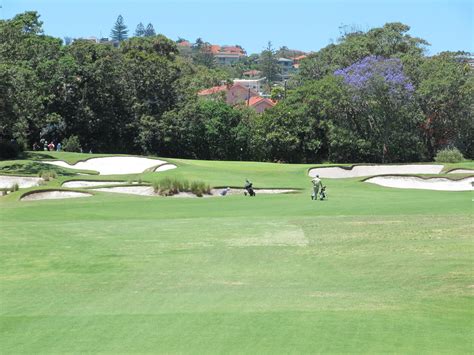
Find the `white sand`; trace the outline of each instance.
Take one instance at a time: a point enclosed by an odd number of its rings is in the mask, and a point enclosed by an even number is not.
[[[145,196],[160,196],[154,192],[153,187],[149,186],[117,186],[119,187],[101,188],[97,188],[92,190],[96,191],[116,193],[131,194]],[[294,192],[297,190],[289,189],[255,189],[256,195],[263,194],[286,193]],[[227,196],[232,195],[244,195],[244,189],[231,189],[227,194]],[[192,198],[197,196],[192,193],[188,192],[182,192],[178,194],[169,197],[187,197]],[[224,189],[211,189],[211,195],[202,195],[205,197],[220,196],[220,192]]]
[[[19,188],[26,188],[30,187],[39,186],[40,182],[44,179],[42,179],[38,177],[28,177],[14,176],[10,176],[2,175],[4,176],[0,176],[0,188],[9,188],[13,186],[14,184],[18,184]]]
[[[386,187],[410,189],[422,189],[444,191],[470,191],[474,190],[473,185],[474,181],[474,177],[471,177],[459,180],[452,180],[445,178],[437,178],[423,179],[418,177],[406,176],[376,176],[364,181]]]
[[[474,174],[474,170],[464,169],[456,169],[449,171],[448,174]]]
[[[292,193],[297,191],[298,190],[290,189],[254,189],[256,195],[263,194],[279,194]],[[244,189],[241,189],[231,188],[229,192],[228,191],[226,196],[233,195],[244,195]],[[220,196],[221,191],[225,189],[226,188],[221,188],[217,189],[211,189],[211,194]]]
[[[63,161],[40,161],[44,163],[55,165],[72,169],[89,170],[97,171],[101,175],[135,174],[144,172],[144,171],[160,164],[165,164],[165,161],[141,157],[105,157],[101,158],[94,158],[71,165]]]
[[[162,165],[161,165],[157,167],[154,171],[155,172],[161,172],[174,169],[178,167],[177,166],[173,164],[167,163]]]
[[[127,184],[127,182],[109,181],[94,181],[80,180],[77,180],[73,181],[69,181],[62,184],[63,187],[72,188],[78,188],[91,187],[105,185],[122,185]]]
[[[443,168],[443,165],[424,165],[421,164],[417,165],[358,165],[344,169],[340,167],[330,167],[314,168],[309,171],[309,176],[314,178],[317,174],[321,178],[350,178],[376,175],[391,174],[439,174]]]
[[[49,199],[60,199],[73,198],[88,197],[92,196],[91,194],[79,192],[69,191],[61,191],[45,191],[41,192],[41,191],[29,194],[21,198],[21,202],[22,201],[44,200]]]
[[[103,188],[92,189],[95,191],[107,192],[116,193],[129,194],[145,196],[158,196],[158,194],[156,194],[151,186],[121,186],[117,187]]]

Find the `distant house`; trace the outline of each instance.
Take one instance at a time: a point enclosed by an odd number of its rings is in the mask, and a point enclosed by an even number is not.
[[[253,108],[258,113],[262,113],[267,109],[273,107],[276,103],[273,101],[267,98],[259,97],[251,97],[248,101],[248,106]]]
[[[221,65],[230,65],[237,62],[245,55],[245,51],[241,47],[235,46],[227,46],[211,45],[208,47],[208,51],[213,54],[216,59],[217,63]]]
[[[203,90],[198,93],[198,96],[203,97],[209,97],[221,95],[223,94],[225,98],[226,103],[230,105],[235,105],[245,103],[250,97],[258,96],[257,92],[242,85],[238,84],[231,84],[229,85],[223,85]]]
[[[248,70],[250,71],[243,72],[243,77],[246,78],[253,79],[260,78],[262,73],[261,71],[257,70]]]
[[[289,78],[294,71],[293,65],[293,61],[292,59],[284,58],[278,58],[277,61],[280,70],[279,74],[279,78],[283,81],[289,79]]]
[[[268,108],[272,107],[276,104],[269,99],[260,97],[256,91],[238,83],[236,84],[218,86],[203,90],[198,93],[198,96],[208,98],[219,97],[221,94],[225,99],[226,103],[233,106],[238,105],[245,105],[254,108],[256,112],[261,113]]]
[[[306,57],[307,59],[307,55],[299,55],[301,56],[294,57],[293,60],[293,66],[297,71],[299,68],[301,60],[305,59]]]
[[[259,93],[263,91],[263,85],[265,84],[266,78],[259,78],[257,79],[235,79],[233,80],[234,84],[239,84],[246,87],[247,89],[251,89]]]

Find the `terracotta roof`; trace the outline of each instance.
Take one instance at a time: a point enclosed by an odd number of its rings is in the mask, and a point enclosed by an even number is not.
[[[299,55],[301,56],[294,57],[293,60],[295,61],[299,61],[307,57],[307,55]]]
[[[177,46],[187,47],[191,47],[191,43],[190,42],[185,40],[186,41],[184,41],[177,43]]]
[[[211,45],[208,47],[210,52],[214,54],[217,54],[221,49],[222,48],[218,45]]]
[[[269,99],[258,96],[254,96],[249,99],[248,104],[250,106],[254,106],[262,102],[266,102],[267,103],[271,106],[274,106],[276,103]]]
[[[223,86],[218,86],[207,89],[202,90],[198,92],[198,95],[201,96],[216,94],[216,93],[226,91],[228,90],[228,86],[226,85],[221,85]]]
[[[223,46],[221,50],[224,52],[228,52],[244,54],[244,50],[242,48],[234,46]]]

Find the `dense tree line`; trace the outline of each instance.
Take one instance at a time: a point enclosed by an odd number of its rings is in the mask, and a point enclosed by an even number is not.
[[[206,159],[257,160],[299,162],[385,162],[430,160],[438,150],[447,146],[456,146],[468,157],[473,157],[473,119],[472,114],[473,76],[461,53],[445,53],[432,57],[425,56],[424,48],[427,44],[424,40],[409,36],[407,26],[395,22],[369,31],[345,34],[336,44],[329,45],[302,61],[300,74],[289,83],[287,94],[275,93],[280,102],[260,116],[247,107],[229,107],[222,99],[208,100],[198,98],[197,91],[231,79],[229,72],[216,66],[202,49],[208,44],[196,40],[193,58],[180,54],[175,43],[163,36],[143,33],[144,26],[138,26],[135,37],[122,39],[119,47],[77,40],[66,46],[59,39],[44,35],[38,13],[28,12],[0,22],[0,138],[7,141],[13,140],[28,149],[40,139],[77,142],[86,151],[118,153],[141,153]],[[246,65],[255,67],[257,60],[254,56],[239,64],[244,71]],[[262,54],[273,59],[274,52],[269,48]],[[120,20],[120,33],[126,38],[126,29]],[[267,71],[275,70],[269,64]]]

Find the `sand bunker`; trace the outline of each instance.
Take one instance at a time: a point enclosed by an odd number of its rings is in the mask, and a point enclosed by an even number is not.
[[[154,192],[154,190],[152,186],[117,186],[119,187],[99,188],[93,189],[91,190],[97,191],[114,193],[129,194],[145,196],[157,196],[159,195]]]
[[[473,190],[474,177],[471,177],[459,180],[452,180],[445,178],[435,178],[423,179],[418,177],[408,176],[375,176],[364,181],[386,187],[410,189],[420,189],[444,191],[469,191]]]
[[[39,186],[40,182],[44,180],[43,179],[36,177],[31,177],[11,176],[7,176],[3,175],[5,176],[0,176],[0,188],[9,188],[13,186],[14,184],[18,184],[19,188],[26,188],[30,187]]]
[[[474,170],[464,169],[456,169],[449,171],[448,174],[474,174]]]
[[[178,167],[177,166],[173,164],[167,163],[162,165],[161,165],[154,169],[154,172],[161,172],[174,169]]]
[[[73,188],[84,188],[97,186],[108,185],[122,185],[127,184],[127,182],[113,181],[95,181],[79,180],[76,180],[72,181],[63,182],[62,187]]]
[[[166,162],[161,160],[139,157],[105,157],[101,158],[94,158],[79,162],[75,164],[71,165],[63,161],[41,161],[41,162],[71,169],[90,170],[96,171],[101,175],[135,174],[144,172],[144,171],[160,164],[165,164]]]
[[[443,168],[443,165],[356,165],[356,166],[344,168],[340,167],[328,167],[314,168],[309,171],[309,176],[312,177],[318,175],[322,178],[351,178],[387,174],[439,174]]]
[[[24,201],[43,200],[56,199],[77,198],[84,197],[88,197],[92,196],[91,194],[79,192],[71,191],[63,191],[58,190],[54,191],[40,191],[31,193],[26,195],[19,200]]]
[[[297,190],[291,189],[254,189],[256,195],[261,194],[279,194],[292,193],[297,192]],[[245,190],[243,189],[232,188],[227,192],[227,196],[230,195],[243,195]],[[219,197],[220,193],[226,188],[221,188],[217,189],[212,189],[211,192],[214,195],[218,195]]]
[[[149,186],[116,186],[118,187],[98,188],[92,190],[96,191],[116,193],[129,194],[144,196],[160,196],[154,192],[153,187]],[[255,191],[257,195],[261,194],[290,193],[297,191],[293,189],[256,189]],[[192,193],[188,192],[182,192],[170,197],[186,197],[193,198],[197,196]],[[231,189],[226,195],[244,195],[244,190],[242,189]],[[220,189],[211,189],[211,195],[205,195],[202,197],[207,197],[220,196],[220,192],[224,189],[222,188]]]

